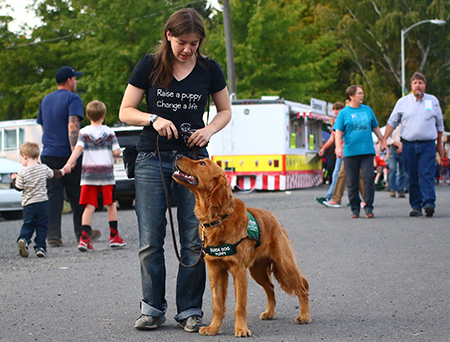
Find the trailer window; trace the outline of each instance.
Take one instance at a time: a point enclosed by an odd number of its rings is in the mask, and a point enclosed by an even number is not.
[[[311,149],[320,149],[322,145],[322,121],[318,120],[314,120],[310,119],[309,121],[308,119],[308,136],[309,134],[308,141],[309,143],[308,148]]]
[[[16,149],[20,147],[20,145],[24,143],[24,130],[21,128],[16,128],[18,129],[13,129],[9,130],[5,129],[4,131],[5,139],[5,144],[4,148],[5,150],[12,149]]]
[[[290,115],[290,148],[305,148],[306,141],[304,133],[305,129],[305,119],[302,117],[297,117],[297,113],[294,113]]]

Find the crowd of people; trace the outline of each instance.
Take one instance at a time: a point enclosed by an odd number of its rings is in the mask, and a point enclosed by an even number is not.
[[[442,137],[444,129],[443,118],[439,102],[435,96],[425,93],[426,77],[417,71],[411,78],[411,93],[398,100],[389,118],[384,135],[382,134],[377,121],[370,107],[363,105],[364,93],[361,85],[349,86],[346,92],[348,103],[346,107],[340,111],[334,119],[333,134],[329,141],[334,139],[336,158],[343,158],[343,163],[336,163],[334,175],[345,165],[345,178],[348,184],[348,196],[353,218],[359,218],[360,208],[364,208],[366,218],[372,218],[375,185],[381,181],[389,190],[390,196],[402,198],[408,193],[411,209],[409,216],[413,217],[422,216],[424,210],[426,217],[432,217],[435,211],[436,194],[434,186],[441,178],[444,183],[447,183],[449,162],[448,149],[444,150]],[[340,207],[343,191],[341,187],[335,186],[339,181],[340,173],[338,179],[332,181],[329,191],[325,196],[315,198],[319,203],[328,207]],[[318,154],[323,155],[325,149],[332,145],[327,142]],[[378,137],[378,145],[373,142],[372,131]]]
[[[156,329],[166,321],[167,303],[165,289],[166,275],[164,249],[167,207],[162,177],[169,188],[172,183],[178,204],[177,216],[181,245],[181,259],[184,264],[194,264],[201,253],[202,243],[198,233],[198,221],[194,213],[195,197],[188,189],[172,180],[175,161],[179,155],[208,158],[206,146],[211,137],[227,125],[231,118],[231,107],[225,77],[217,63],[202,53],[202,44],[206,37],[202,19],[194,9],[188,8],[174,12],[166,23],[159,47],[139,61],[131,75],[121,103],[119,118],[123,123],[144,127],[136,147],[138,153],[135,161],[136,209],[139,233],[139,256],[141,268],[142,296],[140,303],[140,316],[133,326],[142,330]],[[42,154],[36,144],[24,143],[19,151],[24,168],[13,178],[14,186],[23,193],[24,221],[17,243],[21,257],[29,257],[28,247],[35,233],[35,256],[46,257],[48,247],[64,246],[61,234],[61,216],[65,194],[72,208],[74,231],[81,252],[94,249],[92,242],[101,236],[101,231],[90,227],[100,192],[108,212],[110,247],[122,247],[127,244],[119,235],[117,211],[114,200],[113,160],[120,154],[120,147],[113,131],[103,124],[107,107],[100,101],[92,101],[85,108],[90,124],[82,129],[80,123],[84,119],[82,99],[75,93],[80,73],[65,65],[56,74],[57,89],[41,101],[37,122],[43,126]],[[379,156],[378,168],[382,179],[388,184],[391,196],[404,197],[407,190],[412,210],[409,216],[434,215],[436,197],[434,187],[436,164],[436,149],[440,160],[442,181],[446,183],[449,163],[442,144],[443,121],[438,99],[425,93],[426,79],[422,74],[416,73],[411,77],[412,92],[398,101],[389,119],[384,137],[371,107],[363,104],[364,94],[362,86],[353,84],[346,91],[347,103],[334,103],[333,134],[318,154],[323,155],[327,149],[335,148],[336,161],[328,194],[316,200],[325,206],[340,207],[346,183],[352,218],[358,218],[362,207],[367,218],[374,217],[374,156]],[[189,332],[198,331],[203,316],[202,302],[206,279],[205,264],[201,262],[192,267],[179,266],[176,295],[177,314],[174,318],[181,328]],[[211,95],[218,113],[211,122],[205,125],[203,118],[204,109]],[[372,138],[372,131],[378,136],[379,146],[377,153]],[[145,95],[147,106],[145,112],[138,109]],[[387,162],[381,155],[388,147]]]

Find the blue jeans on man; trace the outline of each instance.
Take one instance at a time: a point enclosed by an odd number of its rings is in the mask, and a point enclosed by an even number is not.
[[[409,198],[410,206],[414,209],[420,209],[428,207],[435,208],[435,203],[436,197],[434,180],[436,165],[435,166],[436,150],[436,146],[434,140],[422,142],[407,142],[403,143],[403,151],[406,168],[409,178]]]
[[[404,193],[405,187],[406,174],[405,169],[405,164],[403,156],[403,152],[401,153],[397,153],[398,149],[393,147],[389,147],[389,152],[388,165],[389,171],[388,178],[389,178],[388,182],[390,191],[393,192]]]
[[[164,242],[167,222],[166,217],[167,208],[165,194],[161,178],[160,164],[157,152],[140,152],[137,157],[135,165],[136,209],[139,228],[139,255],[141,266],[141,274],[143,297],[141,304],[141,313],[155,317],[160,317],[165,315],[167,308],[165,292],[166,273],[164,251]],[[161,151],[162,166],[165,180],[168,190],[172,182],[178,204],[177,211],[178,229],[180,237],[182,263],[189,265],[194,264],[199,258],[201,252],[202,244],[198,231],[199,223],[194,214],[195,196],[184,186],[172,181],[172,175],[175,170],[175,164],[176,156],[181,154],[192,158],[192,153],[177,151]],[[177,314],[174,319],[179,322],[191,316],[203,316],[202,301],[205,287],[206,273],[204,260],[191,269],[179,265],[177,277],[176,296]],[[201,149],[201,158],[208,157],[206,149]]]
[[[19,238],[17,240],[21,239],[25,239],[28,244],[31,244],[33,234],[35,233],[35,238],[34,240],[35,244],[34,249],[41,248],[46,249],[46,240],[47,236],[48,224],[49,210],[48,201],[41,202],[33,203],[23,206],[23,224],[21,229]]]

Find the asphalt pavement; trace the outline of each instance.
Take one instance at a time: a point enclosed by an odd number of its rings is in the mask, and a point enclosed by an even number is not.
[[[285,295],[276,283],[277,313],[273,321],[260,321],[259,316],[266,306],[264,291],[253,280],[249,280],[248,301],[248,325],[253,334],[252,340],[284,342],[289,341],[450,341],[450,276],[449,271],[450,249],[450,186],[437,185],[437,208],[434,217],[409,217],[408,198],[390,198],[387,191],[376,191],[374,219],[352,219],[346,196],[343,200],[344,207],[339,209],[327,208],[318,204],[312,197],[325,195],[328,186],[284,192],[269,192],[233,193],[250,207],[261,207],[272,211],[285,227],[292,241],[300,265],[310,284],[310,305],[312,324],[298,325],[294,321],[298,313],[298,300]],[[119,232],[128,245],[121,250],[110,250],[109,243],[106,211],[94,214],[93,228],[100,229],[104,235],[94,245],[95,250],[85,253],[78,252],[71,221],[71,214],[63,214],[63,247],[49,249],[47,259],[38,259],[33,254],[28,258],[19,257],[16,241],[22,222],[0,220],[0,341],[100,341],[234,341],[234,292],[231,279],[227,302],[227,313],[220,334],[213,337],[184,332],[172,318],[176,315],[175,298],[175,280],[178,266],[168,230],[165,248],[167,272],[166,292],[168,302],[167,323],[153,331],[138,331],[133,328],[135,320],[139,317],[139,304],[141,297],[137,221],[133,210],[119,210]],[[212,317],[211,294],[208,283],[204,298],[204,322],[209,324]]]

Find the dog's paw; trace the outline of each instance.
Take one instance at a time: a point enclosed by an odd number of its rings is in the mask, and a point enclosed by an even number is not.
[[[301,324],[306,324],[311,322],[311,317],[309,313],[305,315],[301,315],[296,318],[296,323]]]
[[[272,312],[267,311],[263,312],[260,316],[260,319],[263,320],[272,320],[274,317],[275,313],[274,311]]]
[[[252,335],[250,331],[247,327],[241,328],[237,328],[236,326],[235,331],[235,336],[238,337],[251,337]]]
[[[201,327],[199,331],[200,334],[210,336],[217,335],[219,330],[211,327]]]

